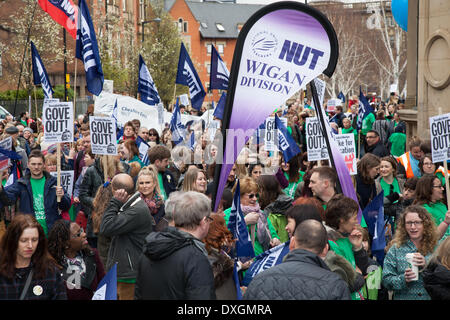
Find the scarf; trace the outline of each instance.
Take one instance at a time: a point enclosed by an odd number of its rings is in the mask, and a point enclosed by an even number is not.
[[[153,196],[151,199],[144,198],[142,194],[141,195],[142,200],[146,203],[149,209],[151,214],[154,215],[158,212],[159,209],[162,204],[162,200],[160,196],[155,192],[154,191]]]
[[[269,249],[270,249],[270,245],[271,237],[270,232],[268,227],[267,216],[266,218],[263,212],[262,212],[258,203],[257,202],[255,206],[247,206],[241,205],[241,208],[245,217],[248,213],[254,212],[258,212],[259,214],[259,218],[257,224],[256,232],[258,241],[261,245],[265,251]]]

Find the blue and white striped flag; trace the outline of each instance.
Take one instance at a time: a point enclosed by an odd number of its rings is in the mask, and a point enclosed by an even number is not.
[[[150,146],[138,135],[135,141],[137,146],[139,150],[139,157],[141,160],[145,165],[149,165],[148,151],[150,148]]]
[[[100,57],[94,27],[89,12],[88,7],[85,0],[79,0],[79,13],[77,30],[76,49],[76,58],[83,61],[86,75],[87,88],[89,92],[98,96],[101,92],[103,88],[104,77],[102,69]]]
[[[229,72],[226,65],[213,45],[211,45],[211,50],[210,81],[210,85],[209,89],[214,89],[227,90],[228,88],[229,76]]]
[[[175,144],[179,144],[180,143],[184,140],[185,132],[185,128],[181,122],[181,115],[179,107],[179,98],[177,97],[175,108],[174,107],[172,118],[170,124],[170,130],[172,133],[172,140]]]
[[[117,300],[117,264],[116,262],[105,276],[100,282],[91,300]]]
[[[301,152],[300,148],[292,137],[288,132],[282,121],[279,118],[277,114],[275,114],[275,127],[277,128],[278,136],[278,148],[283,154],[283,158],[286,163],[292,158]]]
[[[200,78],[197,73],[186,49],[182,42],[180,52],[178,66],[176,79],[175,83],[184,85],[189,87],[189,93],[192,107],[197,110],[200,110],[206,93],[201,82]]]
[[[250,267],[246,272],[242,284],[244,286],[248,286],[253,278],[259,273],[265,270],[281,263],[286,254],[289,253],[289,249],[290,241],[284,243],[270,249],[262,253],[256,257]]]
[[[236,257],[255,257],[254,250],[251,240],[244,218],[240,203],[240,185],[238,179],[235,191],[231,210],[227,226],[230,231],[233,235],[236,240]]]
[[[364,118],[374,111],[370,104],[365,97],[362,92],[361,88],[360,86],[359,101],[359,107],[357,123],[357,131],[361,130]]]
[[[33,65],[33,81],[34,85],[41,84],[45,97],[51,99],[54,92],[50,83],[46,70],[38,52],[33,42],[31,40],[32,67]]]
[[[161,100],[154,82],[152,77],[141,55],[139,55],[139,70],[138,87],[138,91],[140,94],[140,99],[145,103],[153,106],[158,104]]]
[[[224,110],[225,106],[226,98],[226,94],[227,93],[223,92],[220,98],[214,111],[213,116],[221,120],[223,119]]]

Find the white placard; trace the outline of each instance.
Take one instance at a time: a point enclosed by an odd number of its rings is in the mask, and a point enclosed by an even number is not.
[[[344,158],[344,160],[349,171],[350,175],[357,175],[357,165],[356,148],[355,141],[353,133],[344,134],[334,135],[335,140],[337,143],[339,150]]]
[[[110,155],[117,155],[116,125],[115,120],[109,117],[91,116],[90,119],[90,131],[92,154]]]
[[[391,92],[397,93],[398,91],[398,84],[395,83],[390,85],[390,91],[388,92],[393,93]]]
[[[265,137],[264,141],[265,145],[265,150],[267,151],[271,151],[273,152],[278,151],[278,135],[276,134],[275,127],[275,117],[270,117],[266,118],[266,127],[264,133]],[[279,118],[283,123],[286,128],[287,128],[287,118],[283,117],[282,117],[280,118]]]
[[[68,171],[60,171],[61,186],[64,187],[64,188],[69,196],[69,197],[73,194],[74,178],[74,173],[73,169]],[[49,173],[56,178],[57,178],[57,171],[54,171]]]
[[[73,142],[74,132],[74,127],[73,106],[72,102],[50,102],[44,103],[43,110],[44,139],[45,142],[50,143],[54,143]]]
[[[315,161],[328,159],[328,151],[326,146],[326,142],[322,130],[321,125],[317,117],[307,117],[306,120],[305,131],[306,129],[306,135],[307,151],[308,161]]]
[[[433,163],[444,161],[450,159],[450,113],[442,115],[429,118],[432,153],[432,159]]]
[[[179,96],[180,98],[180,105],[184,105],[185,107],[189,105],[189,99],[187,94],[184,94]]]
[[[209,137],[210,141],[214,141],[214,139],[218,128],[219,129],[220,127],[220,120],[211,120],[208,127]]]
[[[316,89],[320,104],[321,104],[321,107],[323,107],[323,100],[324,102],[326,84],[325,81],[322,80],[318,78],[316,78],[313,80],[316,87]],[[315,111],[314,99],[311,99],[311,106]]]

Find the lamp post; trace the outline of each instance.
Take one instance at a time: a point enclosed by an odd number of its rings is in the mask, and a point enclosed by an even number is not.
[[[145,24],[153,22],[160,23],[161,21],[162,20],[158,17],[156,18],[151,20],[145,21],[141,21],[142,31],[142,42],[141,40],[142,44],[144,41],[145,25]]]

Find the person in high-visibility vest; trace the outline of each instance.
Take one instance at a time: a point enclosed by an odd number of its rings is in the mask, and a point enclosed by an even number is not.
[[[419,162],[421,158],[422,158],[424,154],[421,148],[422,141],[418,138],[414,138],[409,144],[409,151],[397,158],[397,160],[399,163],[398,174],[405,174],[406,178],[421,177],[421,172],[419,166]]]

